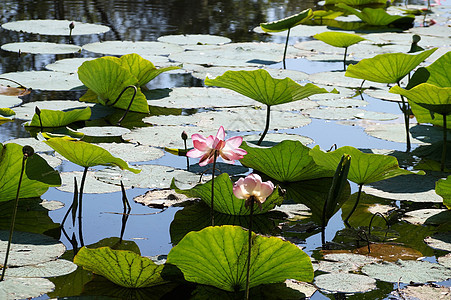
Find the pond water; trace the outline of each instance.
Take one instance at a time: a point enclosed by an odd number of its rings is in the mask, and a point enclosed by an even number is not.
[[[258,24],[287,17],[307,8],[323,9],[316,1],[267,0],[241,1],[181,1],[177,0],[155,1],[84,1],[80,0],[64,1],[35,1],[3,0],[0,6],[1,11],[0,24],[21,20],[44,19],[70,20],[106,25],[112,29],[104,34],[73,36],[73,44],[80,46],[101,41],[155,41],[161,36],[179,34],[207,34],[228,37],[234,42],[284,42],[284,37],[259,34],[253,31]],[[396,103],[378,99],[364,93],[365,110],[397,115],[398,119],[386,121],[374,120],[313,118],[309,125],[292,129],[280,129],[277,133],[289,133],[309,137],[314,141],[308,147],[318,145],[324,150],[331,148],[334,144],[338,147],[351,146],[361,149],[387,149],[401,153],[407,149],[405,143],[376,138],[367,134],[364,129],[371,125],[385,126],[385,124],[402,123],[402,115]],[[165,210],[156,209],[131,201],[136,197],[144,194],[149,189],[139,188],[127,189],[127,196],[132,205],[131,214],[126,223],[124,239],[136,242],[144,256],[166,255],[172,247],[169,229],[176,213],[183,207],[171,207]],[[98,194],[88,193],[84,195],[83,229],[84,244],[89,245],[106,238],[120,236],[122,227],[122,197],[120,192]],[[46,65],[65,58],[80,57],[86,58],[103,56],[85,50],[76,54],[23,54],[0,50],[0,74],[11,72],[45,70]],[[285,237],[303,247],[306,253],[317,258],[321,243],[320,233],[297,228],[296,222],[290,222],[291,229],[282,232]],[[164,73],[151,81],[150,89],[170,89],[180,87],[203,87],[203,81],[185,73]],[[378,281],[376,291],[345,296],[342,292],[334,295],[318,291],[310,299],[380,299],[399,296],[389,295],[399,284]],[[302,71],[308,74],[342,70],[342,61],[315,61],[305,58],[287,59],[287,69]],[[436,257],[444,255],[445,251],[435,250],[423,244],[422,239],[413,237],[411,231],[418,229],[407,222],[403,228],[399,222],[394,225],[399,234],[408,236],[401,240],[407,245],[418,250],[430,261],[436,262]],[[15,42],[38,41],[68,43],[68,37],[39,35],[0,28],[0,45]],[[25,103],[51,100],[78,99],[85,91],[43,91],[36,89],[22,99]],[[41,199],[61,201],[66,207],[49,212],[50,218],[56,223],[60,223],[72,201],[72,194],[52,187]],[[0,125],[0,142],[29,137],[21,119]],[[326,240],[352,244],[349,236],[337,234],[345,229],[340,210],[330,221],[326,231]],[[390,200],[382,200],[384,205],[391,205],[403,213],[420,208],[442,208],[441,203],[433,202],[428,203]],[[166,153],[163,157],[136,165],[154,164],[186,169],[186,159]],[[56,168],[59,172],[84,171],[81,167],[70,162],[64,161]],[[307,37],[290,37],[289,45],[314,39]],[[62,234],[61,239],[68,249],[72,249],[71,242]],[[371,197],[363,201],[367,205],[372,205],[379,200]],[[434,231],[429,226],[421,232],[425,237]],[[66,232],[72,233],[71,221],[66,221]],[[424,1],[406,1],[413,5],[424,5]],[[227,131],[228,136],[244,134],[237,131]],[[282,68],[281,62],[269,66],[276,69]],[[450,281],[440,282],[441,286],[451,286]],[[193,112],[185,108],[181,114],[188,115]],[[357,185],[351,184],[352,193],[357,192]],[[343,209],[350,210],[352,198]],[[383,221],[377,220],[375,225],[383,227]],[[351,97],[358,100],[362,97],[354,93]],[[93,167],[92,171],[106,169],[103,167]],[[298,226],[308,226],[301,219]],[[450,1],[442,1],[442,5],[451,5]],[[45,294],[38,299],[51,298]],[[405,3],[395,1],[396,6]],[[362,210],[361,215],[369,218]],[[257,130],[250,134],[260,134]],[[358,221],[360,227],[365,222]]]

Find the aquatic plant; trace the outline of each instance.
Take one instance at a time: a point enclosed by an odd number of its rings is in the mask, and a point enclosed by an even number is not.
[[[266,105],[267,107],[266,123],[265,128],[257,144],[260,145],[269,129],[270,115],[270,106],[287,103],[303,99],[316,94],[328,93],[330,92],[311,83],[301,86],[290,78],[278,79],[273,78],[267,71],[262,69],[251,71],[226,71],[224,74],[213,79],[205,78],[205,85],[222,87],[230,89]],[[337,93],[335,89],[329,93]]]
[[[392,53],[377,55],[371,58],[361,60],[360,62],[354,65],[350,65],[346,71],[345,76],[382,83],[396,83],[400,87],[400,81],[424,60],[437,50],[437,48],[433,48],[416,54]],[[410,151],[411,148],[409,132],[409,106],[401,95],[402,106],[400,106],[401,111],[403,112],[406,135],[406,139],[407,151]]]
[[[233,191],[234,194],[237,198],[245,200],[245,206],[249,208],[250,212],[249,217],[249,225],[248,232],[249,230],[248,243],[248,255],[246,277],[246,299],[249,299],[250,267],[251,256],[252,238],[252,221],[254,204],[257,204],[260,210],[262,210],[262,203],[264,203],[267,197],[271,195],[274,189],[274,184],[270,181],[262,182],[261,177],[257,174],[251,174],[243,178],[241,178],[234,184]]]
[[[310,19],[313,15],[312,9],[307,9],[299,13],[283,19],[271,22],[265,23],[260,23],[260,26],[264,32],[279,32],[287,30],[287,34],[284,51],[283,60],[283,66],[285,70],[286,68],[285,60],[288,44],[289,36],[291,28],[295,27],[295,26],[300,24],[306,20]]]
[[[233,164],[235,160],[239,160],[248,153],[244,150],[239,148],[242,142],[243,138],[239,136],[236,136],[225,140],[225,133],[224,129],[221,125],[216,135],[216,136],[211,135],[206,138],[199,134],[193,134],[192,137],[194,149],[188,151],[186,155],[193,158],[200,158],[199,165],[204,166],[210,163],[213,163],[212,169],[211,192],[211,214],[212,226],[214,226],[214,186],[216,162],[217,157],[219,156],[227,163]]]
[[[343,59],[344,69],[346,69],[346,58],[348,47],[352,45],[356,44],[366,39],[359,36],[359,35],[341,32],[323,32],[313,36],[314,38],[322,41],[332,46],[336,47],[345,48],[344,57]]]
[[[411,15],[399,16],[401,15],[392,15],[388,13],[382,8],[371,8],[367,7],[360,10],[353,8],[343,3],[337,3],[336,6],[349,12],[355,15],[359,18],[364,22],[370,25],[379,26],[396,25],[404,27],[412,27],[414,22],[415,16]]]
[[[56,110],[40,109],[36,105],[35,113],[32,118],[30,122],[25,123],[25,126],[30,127],[40,127],[42,132],[42,127],[60,127],[68,125],[74,122],[81,121],[85,121],[90,119],[91,115],[91,111],[90,106],[82,109],[75,109],[66,111]]]
[[[344,220],[345,224],[349,225],[348,220],[354,212],[358,205],[363,185],[394,177],[401,175],[418,174],[424,174],[424,172],[413,173],[413,172],[399,168],[397,159],[395,157],[391,156],[376,154],[363,153],[359,150],[350,146],[345,146],[331,152],[324,152],[320,150],[319,146],[315,146],[309,153],[317,164],[332,169],[339,165],[340,161],[344,155],[349,155],[352,161],[350,165],[347,178],[351,181],[359,185],[359,188],[356,201],[350,213]]]
[[[451,175],[445,179],[441,179],[436,182],[436,186],[435,189],[436,193],[442,197],[443,199],[443,204],[449,209],[451,209]]]

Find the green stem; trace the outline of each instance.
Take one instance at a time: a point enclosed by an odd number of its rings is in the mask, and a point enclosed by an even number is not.
[[[118,120],[117,125],[121,125],[120,124],[123,120],[129,111],[130,109],[137,92],[137,90],[136,86],[132,85],[128,86],[121,92],[121,93],[118,98],[115,102],[116,103],[119,99],[123,92],[129,88],[133,88],[134,90],[134,91],[133,95],[125,112],[122,117]]]
[[[258,201],[252,196],[251,195],[250,204],[249,227],[248,244],[248,258],[247,265],[246,286],[246,299],[249,299],[250,281],[250,274],[251,256],[252,236],[252,223],[253,221],[252,216],[253,218],[254,201]]]
[[[214,156],[213,164],[212,177],[212,181],[211,200],[211,208],[210,212],[211,218],[211,226],[214,226],[214,183],[215,177],[216,161],[218,153],[218,151],[215,151]]]
[[[0,279],[0,281],[3,281],[5,275],[7,264],[8,259],[13,236],[14,228],[15,224],[15,220],[18,208],[19,198],[20,189],[24,171],[26,159],[28,158],[28,155],[24,153],[23,159],[22,162],[22,167],[19,179],[18,187],[17,189],[15,203],[11,221],[10,228],[9,238],[6,251],[4,265],[3,263],[2,273]]]
[[[410,152],[411,148],[411,144],[409,130],[409,112],[410,108],[408,104],[402,95],[399,96],[401,96],[402,104],[402,110],[404,117],[405,128],[406,134],[406,152]],[[400,85],[399,80],[397,83],[400,88]]]
[[[186,155],[187,170],[188,172],[189,170],[189,158],[186,154],[185,157]],[[185,138],[184,140],[184,145],[185,153],[187,153],[187,142]]]
[[[347,227],[351,227],[348,221],[351,216],[355,211],[358,205],[362,191],[363,184],[361,184],[360,183],[359,188],[356,201],[351,211],[347,217],[345,218],[344,222]]]
[[[79,195],[78,206],[78,212],[79,228],[79,232],[80,244],[83,248],[84,244],[82,230],[82,201],[84,185],[85,182],[88,169],[88,167],[85,167],[84,170],[81,182]]]
[[[266,121],[265,128],[262,134],[262,135],[257,143],[257,145],[259,145],[261,144],[269,129],[270,117],[270,105],[267,105],[267,110]]]
[[[344,58],[344,70],[346,70],[346,59],[347,51],[348,47],[345,47]]]
[[[442,150],[441,163],[440,170],[443,172],[445,168],[446,155],[447,147],[447,115],[445,114],[443,114],[443,146]]]
[[[289,28],[287,32],[287,36],[286,39],[284,52],[283,57],[283,68],[286,69],[286,62],[285,62],[287,50],[289,37],[291,28]]]

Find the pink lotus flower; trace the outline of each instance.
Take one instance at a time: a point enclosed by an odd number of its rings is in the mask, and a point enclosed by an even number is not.
[[[256,174],[251,174],[244,178],[241,178],[235,183],[233,188],[233,192],[236,197],[240,199],[246,199],[246,207],[250,205],[250,201],[256,201],[261,210],[261,204],[265,201],[267,197],[271,195],[274,189],[274,184],[270,181],[263,182],[260,176]]]
[[[235,160],[239,160],[248,152],[239,148],[243,140],[243,138],[239,136],[234,137],[224,140],[225,136],[224,128],[221,126],[215,136],[211,135],[206,138],[200,134],[193,134],[192,137],[194,149],[188,151],[186,155],[192,158],[196,158],[200,157],[199,165],[204,166],[214,161],[216,152],[216,156],[221,156],[223,160],[227,163],[233,164]]]

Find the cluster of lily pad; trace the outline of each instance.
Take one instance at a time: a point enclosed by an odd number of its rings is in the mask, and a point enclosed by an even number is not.
[[[284,193],[283,198],[277,189],[261,205],[261,209],[250,207],[233,193],[233,178],[225,172],[215,178],[215,165],[212,180],[182,190],[178,175],[172,176],[174,170],[167,171],[171,185],[177,192],[202,200],[214,210],[215,225],[197,223],[177,231],[172,240],[175,246],[169,253],[165,264],[158,264],[146,257],[141,256],[136,246],[119,242],[103,248],[96,245],[81,248],[73,259],[76,264],[103,276],[118,285],[128,288],[145,288],[173,282],[191,282],[212,286],[230,292],[241,292],[247,285],[251,287],[272,283],[283,283],[287,278],[310,282],[313,278],[313,270],[310,258],[294,244],[275,237],[267,237],[242,228],[251,226],[246,217],[255,213],[256,232],[265,232],[271,211],[284,201],[301,202],[315,212],[313,219],[324,228],[340,207],[347,215],[344,221],[349,225],[350,217],[360,208],[363,186],[402,175],[418,176],[424,172],[413,173],[399,167],[397,159],[391,156],[363,152],[353,147],[346,146],[327,153],[316,147],[312,149],[297,141],[284,140],[263,148],[247,141],[241,146],[247,153],[240,161],[242,165],[262,174],[280,186]],[[180,69],[176,66],[157,68],[149,61],[135,53],[116,57],[104,57],[84,62],[78,69],[78,78],[89,90],[79,100],[119,109],[113,123],[133,124],[134,118],[140,119],[150,113],[144,85],[163,72]],[[429,67],[417,69],[405,90],[398,86],[401,80],[437,49],[430,49],[415,55],[398,53],[379,55],[349,66],[346,76],[382,83],[399,83],[390,91],[405,95],[411,102],[412,110],[419,109],[422,116],[425,108],[442,116],[444,131],[442,172],[446,161],[446,146],[447,116],[449,112],[449,79],[446,72],[450,63],[449,51]],[[45,143],[66,159],[84,168],[80,189],[75,185],[77,196],[72,207],[73,219],[77,211],[81,221],[83,189],[89,168],[100,165],[115,166],[133,173],[124,173],[116,169],[103,169],[108,181],[123,181],[127,187],[133,186],[131,175],[141,172],[156,178],[152,169],[145,166],[129,167],[125,161],[111,155],[106,149],[77,139],[86,139],[85,135],[65,127],[76,122],[86,122],[92,118],[94,106],[64,111],[37,108],[30,122],[25,125],[40,133],[38,137],[46,139]],[[275,78],[266,69],[252,70],[229,70],[214,78],[205,77],[205,85],[227,88],[258,102],[266,106],[266,124],[256,144],[263,145],[265,137],[270,128],[270,122],[271,108],[302,100],[311,96],[339,92],[308,83],[303,86],[289,78]],[[22,155],[21,146],[11,143],[2,146],[1,167],[5,183],[0,190],[2,201],[19,198],[39,197],[51,186],[60,186],[60,176],[37,154],[28,159],[22,180],[19,165]],[[436,192],[444,198],[444,204],[451,208],[449,177],[437,181]],[[216,118],[215,112],[200,113],[192,132],[209,132],[210,128],[201,126]],[[182,117],[148,116],[146,121],[185,125],[192,121]],[[176,128],[177,134],[168,133],[159,146],[172,148],[174,153],[186,154],[179,145],[180,140],[170,144],[171,135],[180,136],[182,126]],[[324,179],[319,187],[327,192],[318,198],[309,198],[305,186]],[[262,25],[267,31],[295,27],[299,16],[282,21],[283,26],[277,29],[278,23]],[[338,4],[371,25],[372,10],[366,8],[359,12]],[[350,192],[347,179],[360,187],[354,204],[350,206],[348,200]],[[381,272],[373,269],[386,266],[375,262],[376,267],[363,267],[362,272],[379,276]],[[389,267],[416,269],[417,265],[401,261]],[[326,14],[303,12],[301,20],[305,22],[305,14],[326,20]],[[408,129],[408,107],[403,98],[403,111]],[[360,39],[332,45],[347,48]],[[437,280],[449,278],[450,272],[444,268]],[[178,55],[197,55],[191,51],[173,53],[173,60]],[[334,39],[334,34],[315,36],[320,40]],[[326,276],[321,274],[314,281],[319,287]],[[274,118],[292,117],[298,121],[302,116],[285,114]],[[184,214],[179,214],[174,221],[183,222]],[[124,139],[134,140],[131,133],[123,135]],[[16,195],[17,182],[21,182],[20,194]],[[419,122],[434,123],[432,117]],[[80,221],[79,239],[83,247]],[[251,108],[246,107],[241,114],[247,114]],[[392,277],[382,281],[397,282]],[[237,105],[246,103],[243,96]],[[246,266],[250,277],[246,283]],[[369,284],[372,290],[375,285],[373,279]],[[13,114],[5,108],[4,115]]]

